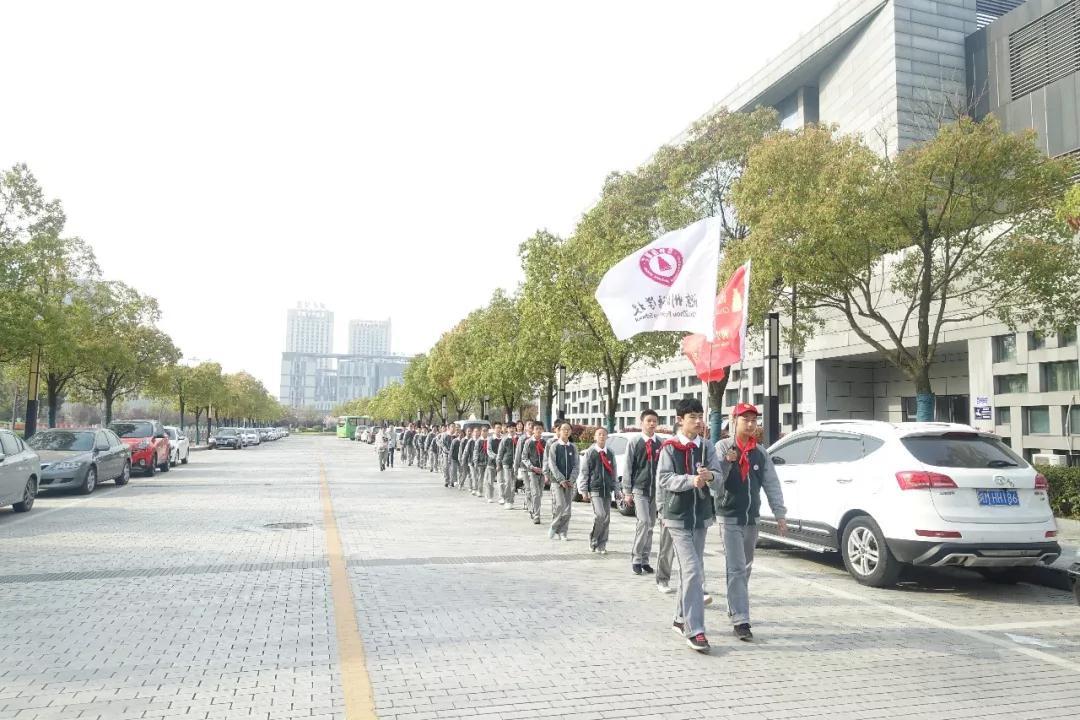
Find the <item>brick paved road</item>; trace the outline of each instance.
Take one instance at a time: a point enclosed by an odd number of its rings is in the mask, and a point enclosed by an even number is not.
[[[1075,718],[1080,701],[1080,611],[1065,592],[1032,586],[998,587],[966,573],[920,573],[898,590],[860,588],[833,562],[789,551],[762,551],[752,585],[757,643],[738,644],[724,624],[720,558],[709,558],[707,570],[719,603],[707,611],[713,655],[697,656],[669,631],[671,600],[629,572],[630,521],[615,515],[608,557],[587,552],[588,509],[576,505],[569,543],[552,542],[524,516],[443,488],[433,475],[401,468],[379,474],[371,448],[331,438],[294,437],[253,449],[193,454],[191,465],[119,489],[107,485],[90,497],[43,497],[28,516],[0,510],[0,718],[344,718],[343,699],[320,495],[320,460],[324,465],[345,554],[379,718],[832,718]],[[284,530],[265,527],[274,523],[309,523],[308,527]]]

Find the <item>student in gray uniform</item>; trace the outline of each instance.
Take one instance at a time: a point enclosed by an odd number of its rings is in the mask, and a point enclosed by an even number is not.
[[[476,479],[476,496],[483,499],[485,492],[485,479],[488,460],[487,456],[488,448],[488,429],[481,426],[478,441],[474,447],[473,457],[471,458],[474,467],[473,471]],[[493,503],[493,498],[488,500]]]
[[[540,518],[545,472],[546,449],[542,437],[542,426],[536,423],[533,427],[533,436],[523,441],[521,463],[526,471],[525,483],[527,490],[528,504],[527,509],[534,524],[541,524]],[[553,536],[549,529],[549,538]]]
[[[428,468],[431,473],[436,473],[438,468],[438,447],[441,428],[437,427],[433,427],[428,439]]]
[[[448,470],[448,482],[447,487],[453,488],[456,487],[460,474],[460,464],[462,440],[456,426],[452,433],[449,455]]]
[[[734,408],[730,422],[731,437],[719,440],[715,447],[719,460],[719,481],[712,485],[716,511],[723,535],[725,553],[728,614],[733,626],[733,633],[740,640],[749,642],[754,638],[751,630],[748,587],[757,539],[761,491],[765,494],[781,535],[787,533],[786,512],[781,485],[769,455],[757,443],[759,413],[754,405],[740,403]]]
[[[564,541],[568,539],[568,531],[576,483],[579,472],[579,456],[576,446],[570,441],[571,429],[570,423],[564,422],[559,425],[556,440],[548,444],[545,453],[545,468],[550,480],[553,519],[549,531],[549,538],[561,537]],[[542,432],[542,427],[534,427],[534,438]],[[533,497],[533,504],[539,502],[539,497]]]
[[[496,422],[488,439],[487,450],[486,490],[489,500],[493,502],[497,497],[500,505],[505,505],[499,482],[499,470],[497,459],[502,439],[502,423]]]
[[[651,574],[655,572],[649,564],[656,513],[655,495],[657,470],[662,442],[654,436],[659,418],[654,410],[646,409],[640,415],[642,433],[630,443],[627,456],[628,464],[623,477],[623,493],[634,505],[636,520],[635,532],[631,550],[632,572],[637,575]]]
[[[578,482],[579,492],[586,501],[591,501],[594,513],[594,522],[590,537],[590,546],[592,551],[605,555],[610,523],[611,497],[615,490],[617,479],[615,468],[616,459],[613,452],[606,446],[607,430],[599,427],[594,433],[594,444],[586,451],[582,461],[582,470]]]
[[[507,427],[499,446],[496,459],[496,464],[499,475],[500,485],[504,507],[509,510],[514,510],[514,500],[516,493],[516,481],[513,471],[514,453],[515,449],[513,433]]]
[[[461,445],[459,465],[459,489],[464,492],[467,488],[472,490],[472,469],[471,458],[474,442],[474,435],[465,430],[461,437]]]
[[[443,469],[444,481],[448,482],[450,470],[450,454],[451,444],[453,440],[456,426],[454,424],[450,424],[441,438],[440,445],[440,459]]]
[[[702,425],[703,410],[700,401],[692,397],[678,401],[676,408],[679,427],[676,437],[663,443],[657,472],[659,486],[667,492],[661,520],[670,532],[680,576],[672,629],[685,638],[690,648],[703,653],[710,652],[710,647],[705,634],[704,601],[704,552],[707,530],[715,521],[714,503],[708,487],[721,470],[713,446],[698,435]]]
[[[527,511],[531,506],[531,486],[529,482],[528,474],[522,462],[522,455],[526,441],[530,440],[532,436],[533,421],[529,420],[524,423],[518,422],[520,436],[516,442],[514,461],[514,470],[518,479],[522,482],[525,498],[525,507]]]

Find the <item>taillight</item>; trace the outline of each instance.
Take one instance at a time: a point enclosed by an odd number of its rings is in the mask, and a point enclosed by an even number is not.
[[[920,537],[939,538],[962,538],[961,532],[955,531],[928,530],[915,530],[915,534]]]
[[[1048,481],[1046,477],[1041,474],[1037,474],[1035,478],[1035,482],[1034,489],[1048,491]]]
[[[896,479],[901,490],[921,490],[932,489],[957,488],[955,482],[948,476],[938,473],[922,471],[904,471],[896,473]]]
[[[1055,530],[1049,530],[1051,531],[1046,531],[1045,536],[1047,538],[1053,538],[1057,536],[1059,531]]]

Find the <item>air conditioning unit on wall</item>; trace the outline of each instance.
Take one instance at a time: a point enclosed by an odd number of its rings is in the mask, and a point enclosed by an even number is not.
[[[1059,466],[1067,466],[1067,456],[1054,454],[1035,454],[1033,456],[1032,463],[1036,465]]]

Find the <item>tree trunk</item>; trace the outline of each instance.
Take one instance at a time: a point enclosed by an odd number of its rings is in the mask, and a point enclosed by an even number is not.
[[[59,402],[60,394],[63,384],[58,378],[50,373],[46,377],[46,381],[48,412],[48,428],[55,428]]]
[[[724,370],[724,378],[719,381],[709,382],[707,390],[709,402],[709,415],[708,420],[710,441],[714,443],[720,440],[724,415],[724,396],[730,377],[730,366]]]
[[[103,396],[105,407],[105,425],[111,425],[114,399],[114,395],[111,393],[104,393]]]
[[[201,408],[197,406],[194,409],[195,416],[194,420],[195,424],[196,445],[199,445],[201,440],[199,423],[201,418]]]
[[[182,434],[185,430],[185,402],[183,397],[181,396],[179,400],[180,427],[179,428]]]
[[[935,418],[935,396],[932,391],[929,375],[929,365],[925,364],[914,371],[911,377],[915,385],[916,395],[916,421],[921,422],[932,422]]]

